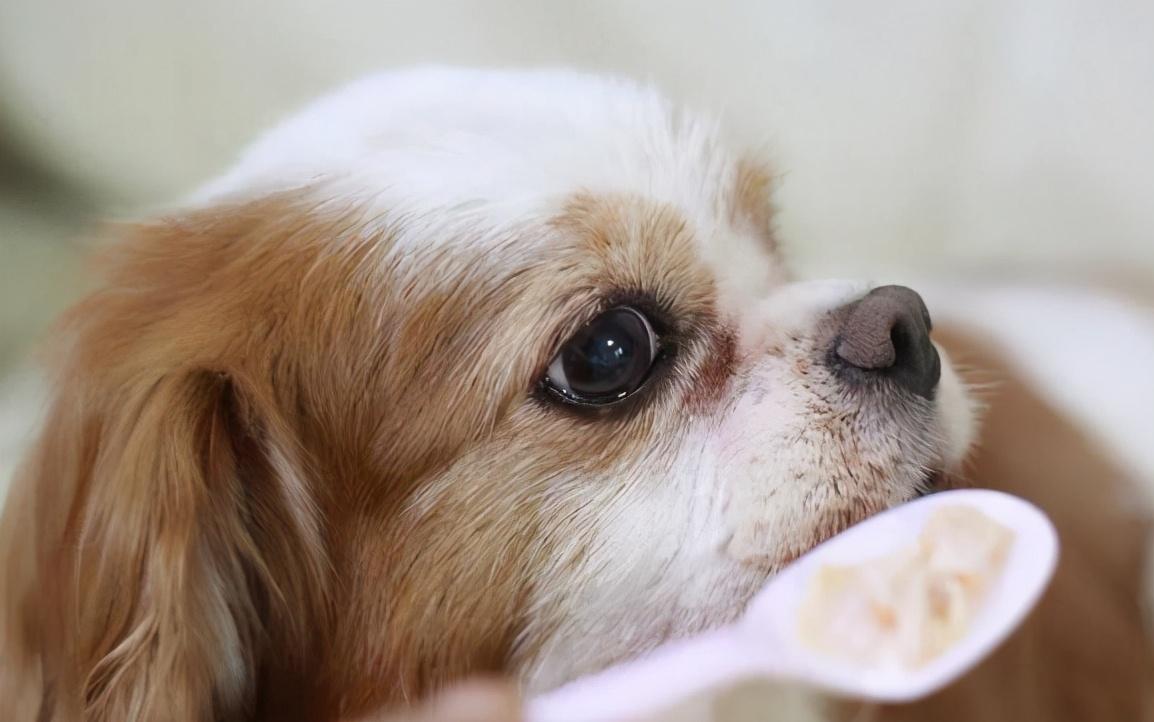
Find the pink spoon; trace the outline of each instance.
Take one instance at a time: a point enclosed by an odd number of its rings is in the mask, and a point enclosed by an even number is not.
[[[608,722],[643,718],[703,692],[755,677],[793,681],[842,696],[890,702],[913,701],[940,689],[975,666],[1021,623],[1040,597],[1055,568],[1058,550],[1057,534],[1044,514],[1030,503],[1008,494],[986,490],[957,490],[932,495],[888,510],[856,525],[820,545],[772,578],[751,602],[743,617],[733,624],[693,637],[670,642],[643,656],[575,681],[530,700],[527,715],[528,722]],[[812,574],[826,564],[855,564],[882,556],[914,542],[931,512],[943,505],[963,505],[976,508],[1015,533],[1002,572],[989,591],[963,638],[922,667],[910,668],[893,665],[870,668],[843,662],[811,650],[799,638],[798,612]]]

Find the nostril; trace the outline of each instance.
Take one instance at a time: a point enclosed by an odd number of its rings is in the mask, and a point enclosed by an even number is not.
[[[908,326],[908,319],[904,318],[898,318],[891,329],[889,335],[890,343],[894,350],[894,365],[900,365],[906,357],[907,358],[911,350],[912,339],[912,335]]]

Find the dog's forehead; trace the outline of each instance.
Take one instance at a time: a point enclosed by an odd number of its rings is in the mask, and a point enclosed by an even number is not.
[[[423,246],[469,238],[472,246],[500,245],[507,252],[510,234],[522,235],[522,251],[533,252],[534,239],[548,240],[523,229],[546,225],[565,210],[575,195],[635,196],[676,209],[691,228],[702,259],[738,287],[757,293],[765,283],[766,229],[734,228],[734,218],[750,200],[750,165],[723,142],[713,119],[674,107],[653,89],[624,80],[564,71],[494,71],[430,68],[372,75],[312,104],[252,145],[233,170],[197,194],[194,203],[210,203],[221,198],[251,197],[302,187],[343,209],[354,205],[368,225],[378,220],[395,227],[400,218],[408,227],[400,244],[417,243]],[[767,221],[753,210],[754,224]]]
[[[263,137],[246,152],[236,168],[201,194],[248,193],[344,177],[363,184],[362,193],[440,204],[475,202],[501,203],[574,191],[639,192],[674,203],[698,197],[732,171],[730,158],[718,147],[716,124],[702,116],[678,111],[653,90],[631,82],[563,71],[509,72],[450,69],[427,69],[379,73],[320,99]]]

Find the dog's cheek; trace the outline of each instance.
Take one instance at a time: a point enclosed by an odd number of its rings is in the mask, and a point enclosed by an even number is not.
[[[707,443],[716,437],[704,424],[694,429],[679,429],[642,458],[590,478],[573,479],[544,509],[578,542],[563,546],[562,556],[544,570],[545,577],[535,586],[528,627],[522,638],[533,642],[518,666],[529,689],[542,690],[644,651],[663,640],[700,630],[731,619],[763,579],[739,568],[722,553],[729,529],[723,521],[724,497]]]
[[[806,483],[815,453],[803,436],[789,432],[797,428],[802,411],[800,399],[783,384],[773,384],[772,373],[764,375],[744,393],[722,424],[716,443],[717,472],[724,485],[726,522],[732,532],[724,551],[730,558],[743,563],[774,567],[788,548],[796,546],[798,538],[805,535],[808,524],[803,514],[806,496]]]

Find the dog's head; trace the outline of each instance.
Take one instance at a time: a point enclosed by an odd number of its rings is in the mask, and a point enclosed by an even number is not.
[[[960,383],[930,342],[926,309],[908,289],[849,283],[792,283],[772,232],[768,171],[753,158],[732,152],[710,124],[631,84],[560,73],[487,73],[432,70],[374,77],[321,102],[266,137],[188,212],[134,230],[114,259],[108,287],[73,311],[61,392],[28,478],[35,478],[45,598],[28,604],[62,701],[96,710],[269,708],[261,685],[293,679],[303,696],[353,714],[475,671],[513,670],[539,690],[676,636],[731,619],[773,571],[849,523],[927,491],[934,475],[958,463],[969,444],[972,413]]]

